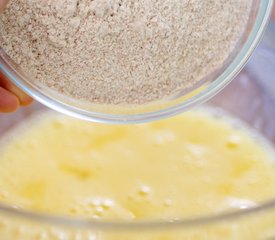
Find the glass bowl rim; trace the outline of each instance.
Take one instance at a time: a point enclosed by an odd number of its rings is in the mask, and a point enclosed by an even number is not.
[[[3,58],[2,54],[0,54],[0,70],[8,77],[12,80],[12,82],[33,98],[44,105],[52,109],[67,115],[89,121],[112,124],[132,124],[143,123],[158,120],[176,115],[189,109],[210,99],[230,83],[241,70],[257,46],[267,25],[272,10],[273,0],[259,1],[259,11],[252,29],[248,38],[238,54],[229,64],[220,76],[219,76],[204,89],[187,100],[181,100],[180,103],[176,103],[161,110],[155,110],[139,114],[127,114],[122,115],[118,114],[109,114],[89,111],[73,106],[71,106],[57,99],[52,98],[27,82],[21,74],[16,71],[14,67]],[[2,52],[4,51],[0,48]]]
[[[204,215],[193,217],[176,219],[160,220],[143,220],[121,221],[101,221],[89,218],[72,217],[59,215],[52,215],[44,213],[37,213],[30,211],[12,207],[6,204],[0,203],[0,212],[5,216],[9,216],[16,219],[25,221],[50,225],[54,226],[75,228],[79,229],[88,230],[115,231],[150,231],[154,230],[156,231],[174,229],[179,230],[185,230],[191,228],[198,229],[201,227],[223,223],[230,223],[245,217],[254,216],[257,214],[265,213],[271,209],[275,210],[275,199],[273,199],[257,206],[210,215]]]

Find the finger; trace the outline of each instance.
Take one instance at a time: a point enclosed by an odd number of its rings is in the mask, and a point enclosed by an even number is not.
[[[0,0],[0,12],[2,12],[7,4],[8,2],[8,0]]]
[[[12,112],[16,111],[16,110],[19,106],[19,101],[17,97],[12,93],[11,93],[5,89],[1,87],[0,88],[0,112],[5,113]]]
[[[32,101],[33,101],[31,97],[30,97],[21,90],[16,86],[9,81],[4,75],[1,71],[0,73],[0,86],[1,86],[11,92],[15,95],[16,95],[19,100],[20,104],[20,105],[25,106],[29,105]]]

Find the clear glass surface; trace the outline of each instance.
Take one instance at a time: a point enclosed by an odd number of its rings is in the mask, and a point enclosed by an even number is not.
[[[66,98],[54,92],[49,91],[45,87],[36,85],[5,55],[4,51],[0,48],[0,70],[4,72],[12,81],[35,99],[47,106],[62,113],[87,120],[100,122],[124,124],[127,123],[137,123],[151,121],[175,115],[186,110],[211,98],[227,85],[238,73],[242,68],[257,45],[260,39],[268,21],[272,7],[273,0],[253,0],[253,9],[250,20],[245,33],[240,41],[240,45],[236,51],[223,67],[216,74],[206,77],[196,88],[170,99],[166,101],[153,103],[149,105],[137,106],[100,106],[91,105]]]

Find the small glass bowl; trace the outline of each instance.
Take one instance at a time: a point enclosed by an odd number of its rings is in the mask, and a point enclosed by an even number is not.
[[[240,46],[221,69],[214,74],[206,78],[198,85],[194,88],[184,92],[172,99],[153,103],[148,105],[132,106],[122,106],[108,105],[108,106],[88,104],[83,102],[78,102],[74,99],[67,98],[40,85],[36,84],[28,78],[4,52],[0,47],[0,70],[8,77],[19,87],[32,97],[41,103],[53,109],[68,115],[91,121],[107,123],[125,124],[126,123],[138,123],[151,121],[175,115],[186,110],[211,98],[228,84],[239,72],[243,67],[257,45],[261,37],[268,22],[272,7],[273,0],[254,0],[250,20],[245,32],[240,40]]]

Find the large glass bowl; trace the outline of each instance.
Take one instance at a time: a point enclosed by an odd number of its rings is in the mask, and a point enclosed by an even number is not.
[[[0,204],[0,239],[7,240],[128,240],[271,240],[275,239],[275,195],[273,199],[266,199],[265,203],[256,207],[238,210],[234,212],[225,212],[218,215],[198,216],[191,218],[172,221],[155,220],[150,222],[99,222],[87,219],[71,219],[63,216],[45,215],[15,209],[11,206]],[[275,23],[273,26],[274,32],[268,32],[268,37],[260,46],[247,66],[229,86],[211,100],[207,104],[224,110],[244,122],[257,131],[263,136],[275,147],[275,52],[275,41],[269,41],[275,38]],[[18,125],[33,115],[45,110],[44,106],[38,103],[9,115],[0,114],[0,138],[7,132],[14,129]]]
[[[38,86],[15,65],[8,57],[0,47],[0,70],[12,80],[14,84],[21,88],[28,94],[43,104],[53,109],[66,114],[87,120],[108,123],[137,123],[151,121],[170,116],[175,115],[188,109],[211,98],[228,84],[242,68],[257,45],[261,37],[269,18],[272,7],[273,0],[253,0],[253,9],[251,12],[250,20],[245,32],[239,42],[240,43],[232,56],[227,60],[225,65],[214,74],[208,76],[204,79],[194,88],[183,92],[179,95],[174,97],[169,100],[140,106],[106,106],[98,105],[98,106],[76,101],[72,99],[67,98],[49,90],[42,86]]]

